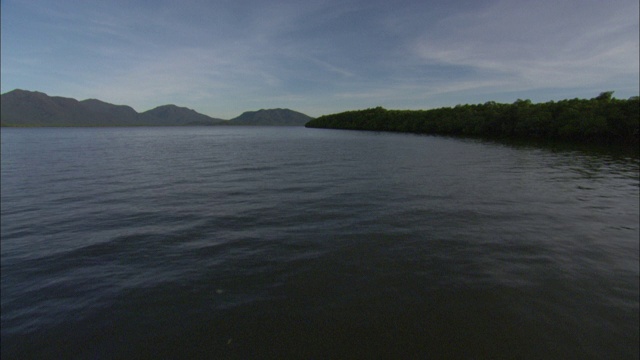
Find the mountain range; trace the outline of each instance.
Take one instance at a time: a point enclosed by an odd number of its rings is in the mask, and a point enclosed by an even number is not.
[[[0,95],[0,122],[2,126],[33,127],[56,126],[178,126],[201,125],[261,125],[302,126],[313,118],[304,114],[288,109],[264,109],[257,111],[248,111],[237,117],[230,120],[226,120],[210,117],[188,108],[174,105],[164,105],[138,114],[131,106],[110,104],[96,99],[78,100],[71,98],[51,96],[41,92],[17,89]]]

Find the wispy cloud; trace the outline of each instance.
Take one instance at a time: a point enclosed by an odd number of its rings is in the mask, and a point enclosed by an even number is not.
[[[520,87],[524,83],[531,87],[577,86],[601,82],[620,75],[638,76],[638,3],[634,1],[611,2],[609,7],[594,6],[592,2],[573,3],[569,8],[567,2],[549,1],[523,2],[509,2],[503,1],[491,5],[480,13],[463,13],[444,19],[438,23],[437,37],[432,30],[418,38],[413,45],[413,51],[428,64],[446,64],[472,67],[481,71],[492,71]]]

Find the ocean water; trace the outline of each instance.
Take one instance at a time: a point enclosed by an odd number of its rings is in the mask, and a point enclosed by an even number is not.
[[[217,358],[383,359],[414,358],[474,358],[637,359],[639,354],[639,159],[623,155],[579,150],[517,146],[478,141],[416,135],[295,128],[241,127],[191,127],[183,128],[77,128],[1,129],[1,359]]]

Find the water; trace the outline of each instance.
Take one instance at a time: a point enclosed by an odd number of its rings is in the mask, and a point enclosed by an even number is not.
[[[639,159],[609,154],[512,146],[431,136],[292,128],[230,127],[182,128],[2,129],[1,218],[2,358],[539,358],[639,358]]]

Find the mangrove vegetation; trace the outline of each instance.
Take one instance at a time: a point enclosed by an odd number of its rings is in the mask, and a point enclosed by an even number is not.
[[[640,98],[637,96],[624,100],[612,98],[613,92],[604,92],[592,99],[574,99],[533,104],[530,100],[518,100],[511,104],[491,102],[474,105],[463,105],[427,110],[387,110],[381,107],[346,112],[322,116],[308,122],[306,126],[312,128],[326,128],[402,132],[439,135],[510,139],[523,139],[609,145],[639,146]]]

